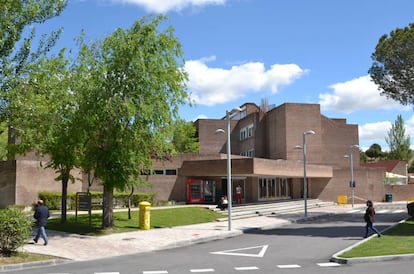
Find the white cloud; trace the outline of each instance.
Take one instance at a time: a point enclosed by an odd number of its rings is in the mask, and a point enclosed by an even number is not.
[[[251,62],[233,66],[228,69],[207,67],[206,63],[215,59],[214,57],[210,57],[197,60],[186,61],[185,68],[189,75],[188,89],[196,103],[211,106],[236,100],[244,96],[250,92],[265,92],[270,91],[275,94],[281,85],[290,85],[294,80],[299,78],[307,71],[294,64],[275,64],[266,70],[265,65],[259,62]]]
[[[161,13],[165,13],[171,11],[180,11],[187,8],[193,7],[197,8],[209,5],[221,5],[225,4],[226,0],[112,0],[113,2],[118,3],[134,4],[142,7],[149,12]]]
[[[401,108],[402,105],[393,100],[387,99],[386,96],[381,96],[377,85],[371,81],[370,76],[366,75],[349,81],[334,84],[329,87],[333,89],[333,93],[319,94],[321,109],[342,113],[350,113],[357,110],[393,109]]]
[[[376,143],[380,145],[381,145],[383,151],[386,151],[388,148],[385,141],[385,137],[387,133],[391,127],[392,123],[388,121],[380,121],[382,122],[369,123],[362,125],[359,126],[359,140],[361,145],[362,145],[361,149],[364,150],[368,149],[372,144]]]

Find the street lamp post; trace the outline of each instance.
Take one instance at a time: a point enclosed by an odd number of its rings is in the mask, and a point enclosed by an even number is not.
[[[231,166],[231,119],[238,113],[242,111],[243,110],[239,108],[235,108],[230,111],[226,111],[226,115],[227,131],[226,129],[227,137],[227,150],[226,148],[227,154],[227,189],[228,209],[228,230],[231,231],[232,229],[232,187]],[[217,128],[216,133],[221,134],[225,133],[223,129],[218,129]]]
[[[303,132],[303,142],[302,147],[300,146],[295,146],[295,148],[300,149],[302,149],[303,153],[303,161],[304,171],[303,186],[304,206],[304,213],[305,219],[307,216],[307,184],[306,165],[306,155],[307,157],[306,148],[306,135],[313,135],[316,133],[312,130],[308,130],[308,131]]]
[[[349,155],[350,161],[350,172],[351,178],[350,185],[351,191],[352,209],[354,206],[354,191],[355,187],[354,174],[354,170],[353,153],[353,148],[359,148],[359,146],[357,145],[351,145],[350,148],[350,157]]]

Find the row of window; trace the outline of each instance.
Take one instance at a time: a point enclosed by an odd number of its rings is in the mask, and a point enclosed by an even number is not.
[[[253,124],[251,124],[245,127],[240,130],[240,140],[244,140],[253,136]]]
[[[252,148],[251,150],[241,152],[240,155],[243,156],[249,157],[253,157],[255,156],[255,152]]]
[[[177,170],[175,169],[156,169],[151,172],[147,172],[149,173],[145,175],[168,175],[173,176],[177,175]]]

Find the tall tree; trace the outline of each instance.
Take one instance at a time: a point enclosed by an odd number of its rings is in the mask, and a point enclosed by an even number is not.
[[[113,189],[121,190],[138,183],[144,170],[149,170],[151,166],[151,155],[161,156],[171,149],[171,144],[165,141],[171,140],[171,125],[178,114],[178,105],[188,102],[188,96],[185,90],[187,75],[183,70],[184,61],[181,44],[174,36],[172,27],[160,28],[165,16],[156,17],[145,17],[135,22],[131,28],[126,30],[118,29],[102,41],[89,46],[85,44],[81,45],[79,73],[84,80],[83,85],[77,88],[81,94],[79,115],[83,117],[82,127],[88,137],[84,147],[84,153],[87,160],[85,169],[93,169],[95,177],[102,182],[104,190],[103,218],[102,223],[105,229],[113,226]]]
[[[196,128],[192,122],[187,122],[182,119],[178,119],[173,126],[174,127],[172,143],[173,143],[175,152],[182,153],[190,153],[194,152],[195,153],[199,152],[199,143],[196,136]]]
[[[410,160],[412,156],[412,152],[410,148],[410,136],[405,134],[405,130],[404,121],[401,115],[398,115],[396,121],[392,125],[391,129],[388,131],[387,136],[385,140],[389,146],[390,149],[389,156],[391,159],[402,160]]]
[[[389,36],[385,34],[379,40],[374,53],[372,55],[373,63],[369,71],[369,73],[374,82],[379,86],[382,94],[399,102],[405,105],[414,104],[414,23],[408,25],[408,27],[402,28],[398,28],[392,31]]]
[[[14,134],[20,141],[15,144],[11,144],[9,151],[13,153],[24,154],[28,152],[34,152],[40,156],[45,156],[46,167],[55,169],[58,174],[57,178],[62,184],[61,219],[62,223],[66,222],[67,189],[69,180],[74,180],[70,173],[73,168],[80,165],[82,138],[76,120],[78,107],[76,101],[76,93],[73,88],[77,79],[75,74],[71,69],[69,62],[64,57],[64,49],[58,56],[47,58],[42,58],[39,62],[30,64],[26,66],[27,71],[21,84],[10,90],[7,94],[9,123],[15,128]]]

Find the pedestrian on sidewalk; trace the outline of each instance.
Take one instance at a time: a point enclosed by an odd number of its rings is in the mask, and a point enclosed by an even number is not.
[[[36,218],[38,228],[37,233],[33,240],[36,244],[38,242],[39,236],[43,238],[45,247],[48,243],[48,239],[45,228],[47,221],[49,217],[50,216],[48,207],[44,205],[44,204],[43,200],[38,200],[34,215],[35,220]]]
[[[366,203],[367,207],[364,217],[364,219],[366,223],[366,228],[365,237],[363,238],[367,238],[369,233],[369,230],[371,230],[377,234],[379,238],[381,236],[380,232],[376,229],[373,223],[375,222],[375,209],[374,209],[372,201],[368,200]]]
[[[242,188],[239,184],[236,188],[236,200],[238,204],[242,204]]]

